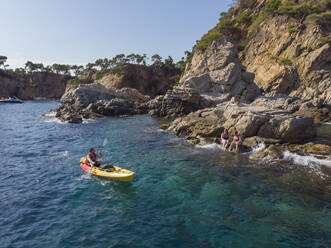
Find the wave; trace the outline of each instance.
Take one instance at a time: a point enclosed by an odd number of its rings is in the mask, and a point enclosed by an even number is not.
[[[82,124],[87,124],[92,123],[98,121],[95,119],[85,119],[83,118]]]
[[[331,167],[331,160],[327,160],[318,158],[312,155],[301,155],[294,153],[288,152],[290,151],[286,151],[282,154],[284,155],[284,159],[293,161],[296,164],[300,165],[309,166],[314,164],[323,165],[330,167]]]
[[[59,151],[61,152],[56,152],[51,154],[50,158],[53,160],[58,158],[60,157],[65,158],[69,158],[70,156],[70,155],[69,151]]]
[[[56,111],[51,111],[49,112],[44,114],[44,116],[49,117],[55,117],[56,115]]]
[[[83,173],[77,180],[79,181],[84,180],[91,180],[92,178],[92,174],[88,172],[87,173]]]
[[[251,154],[252,152],[252,154],[257,152],[263,150],[266,146],[264,142],[261,142],[256,145],[257,146],[252,147]]]
[[[206,145],[197,144],[195,147],[199,149],[215,150],[221,149],[221,145],[216,143],[211,143],[213,144],[204,144]]]
[[[65,124],[68,122],[63,122],[59,120],[59,119],[55,117],[50,117],[52,118],[48,118],[44,120],[44,122],[49,123],[56,123],[61,124]]]

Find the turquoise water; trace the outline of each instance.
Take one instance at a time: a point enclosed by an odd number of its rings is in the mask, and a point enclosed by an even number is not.
[[[159,130],[160,121],[146,116],[136,116],[124,118],[106,118],[80,125],[57,123],[53,117],[44,117],[40,115],[57,106],[57,102],[40,103],[36,102],[27,102],[20,105],[0,105],[0,147],[3,161],[0,174],[0,247],[198,247],[331,247],[331,189],[329,168],[318,165],[305,166],[283,162],[262,164],[250,161],[247,156],[223,153],[214,146],[192,147],[173,135]],[[84,173],[79,166],[79,159],[92,146],[103,150],[103,160],[137,172],[136,178],[130,184],[100,178]]]

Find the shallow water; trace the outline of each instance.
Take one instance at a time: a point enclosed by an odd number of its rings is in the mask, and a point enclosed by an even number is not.
[[[260,163],[249,160],[249,154],[241,155],[221,152],[216,145],[193,147],[182,140],[158,128],[160,121],[146,116],[136,116],[124,118],[106,118],[79,125],[58,123],[53,116],[42,117],[41,114],[57,106],[58,102],[27,102],[20,105],[0,105],[0,149],[3,153],[3,161],[0,179],[0,247],[231,247],[331,247],[331,200],[330,167],[313,161],[305,163],[296,160]],[[79,168],[79,159],[92,145],[103,152],[103,160],[137,172],[136,178],[129,184],[96,177],[85,173]]]

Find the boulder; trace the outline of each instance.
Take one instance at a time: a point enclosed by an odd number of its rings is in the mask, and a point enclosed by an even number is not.
[[[57,109],[56,117],[63,121],[73,121],[73,115],[77,121],[77,118],[95,118],[103,116],[114,116],[138,114],[148,113],[148,107],[146,103],[150,98],[141,94],[135,89],[125,88],[119,89],[111,88],[107,88],[101,84],[95,83],[94,84],[82,85],[76,89],[68,93],[62,97],[59,107]]]
[[[160,96],[152,100],[148,104],[151,110],[149,114],[156,117],[175,117],[187,115],[189,113],[195,111],[204,107],[206,103],[202,103],[202,99],[200,95],[193,90],[188,88],[182,88],[176,87],[172,90],[167,92],[164,96]]]
[[[310,142],[309,143],[303,144],[294,144],[288,145],[284,148],[292,152],[299,153],[303,153],[307,154],[308,153],[322,155],[331,155],[331,146],[329,145],[321,144]]]
[[[176,117],[185,115],[191,112],[206,108],[214,107],[219,104],[227,101],[234,95],[242,102],[250,102],[260,95],[260,89],[254,83],[254,75],[245,71],[238,58],[237,44],[228,37],[223,37],[214,41],[203,51],[195,51],[192,60],[187,66],[184,73],[177,86],[170,90],[161,98],[157,98],[157,101],[153,101],[149,104],[152,109],[150,113],[153,116],[159,116]]]
[[[241,136],[244,140],[244,144],[250,146],[254,146],[262,141],[266,144],[291,143],[302,142],[307,139],[315,136],[315,130],[313,118],[296,116],[285,110],[276,110],[261,106],[255,106],[247,104],[234,104],[230,102],[226,104],[220,104],[212,108],[207,108],[190,113],[186,116],[175,119],[167,130],[175,132],[179,136],[184,137],[189,140],[198,141],[204,143],[212,142],[220,138],[220,135],[224,128],[228,129],[230,135],[234,135],[234,131],[238,131]],[[246,138],[256,137],[249,141],[245,142]]]
[[[316,98],[310,100],[306,100],[295,97],[288,96],[283,94],[278,94],[271,96],[261,96],[259,97],[251,103],[252,106],[268,108],[273,109],[287,110],[288,112],[298,116],[307,117],[312,117],[316,123],[323,122],[331,121],[331,105],[323,104],[323,100]]]
[[[250,159],[257,160],[270,160],[281,159],[283,156],[283,154],[280,148],[275,145],[271,145],[261,150],[254,153],[250,156]]]

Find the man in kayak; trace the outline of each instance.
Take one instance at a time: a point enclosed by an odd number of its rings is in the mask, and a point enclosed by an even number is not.
[[[239,132],[235,131],[235,136],[234,134],[233,140],[229,149],[230,152],[233,148],[235,145],[235,152],[238,152],[238,148],[239,146],[242,142],[241,138],[238,133]]]
[[[222,147],[223,150],[226,150],[227,146],[228,148],[229,142],[229,135],[227,129],[224,129],[224,130],[221,135],[221,139]]]
[[[102,157],[102,154],[100,153],[95,153],[95,152],[94,148],[90,148],[89,152],[86,157],[87,160],[87,164],[92,167],[99,167],[103,164],[102,163],[101,161],[97,161],[97,157]]]
[[[94,148],[90,148],[90,150],[86,157],[87,163],[90,167],[97,167],[101,169],[106,169],[114,171],[117,171],[115,167],[113,165],[109,164],[103,164],[102,161],[97,161],[97,157],[102,157],[101,151],[100,153],[95,153],[95,152]]]

